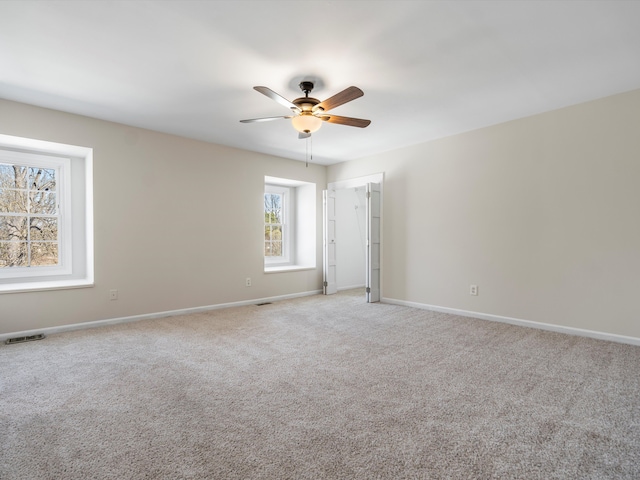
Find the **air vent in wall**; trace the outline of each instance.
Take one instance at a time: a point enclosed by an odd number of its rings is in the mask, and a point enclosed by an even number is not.
[[[17,337],[11,338],[6,340],[5,342],[6,344],[10,344],[21,343],[31,341],[44,339],[46,335],[42,334],[36,334],[36,335]]]

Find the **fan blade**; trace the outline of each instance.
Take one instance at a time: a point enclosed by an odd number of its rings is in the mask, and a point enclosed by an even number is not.
[[[275,117],[266,117],[262,118],[250,119],[240,120],[241,123],[253,123],[269,121],[281,119],[287,119],[294,118],[291,116],[279,116]]]
[[[299,112],[300,110],[297,106],[283,97],[267,87],[261,86],[255,86],[254,89],[259,92],[280,104],[286,107],[295,111],[295,112]]]
[[[324,111],[330,110],[350,101],[354,100],[364,95],[363,91],[357,87],[351,86],[326,100],[314,106],[312,110],[315,112],[321,109]]]
[[[326,122],[356,127],[363,128],[367,127],[371,122],[370,120],[348,117],[339,116],[333,115],[323,115],[319,117]]]
[[[303,139],[311,137],[311,133],[308,133],[300,132],[298,136],[298,139]]]

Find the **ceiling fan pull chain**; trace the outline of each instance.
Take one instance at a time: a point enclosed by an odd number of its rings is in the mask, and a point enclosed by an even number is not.
[[[310,159],[312,162],[313,158],[313,155],[312,151],[313,145],[312,141],[313,135],[308,135],[310,136],[306,138],[306,160],[305,165],[307,169]]]

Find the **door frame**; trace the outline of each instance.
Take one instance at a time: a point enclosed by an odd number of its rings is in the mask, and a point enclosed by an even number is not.
[[[383,297],[382,289],[383,263],[383,213],[383,188],[384,172],[370,175],[332,182],[327,183],[327,190],[339,190],[360,187],[365,187],[366,189],[367,184],[374,183],[379,184],[380,188],[380,269],[380,298]],[[338,264],[335,268],[339,268]]]

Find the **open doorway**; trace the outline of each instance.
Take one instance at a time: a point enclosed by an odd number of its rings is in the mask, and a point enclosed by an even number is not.
[[[383,173],[349,180],[330,183],[324,194],[324,222],[323,261],[324,293],[328,295],[341,290],[362,288],[367,303],[380,301],[381,225],[382,197],[381,192]]]
[[[339,240],[339,247],[336,251],[336,261],[339,267],[336,271],[336,280],[337,290],[362,289],[363,293],[366,286],[366,192],[365,185],[356,187],[336,190],[336,236]]]

